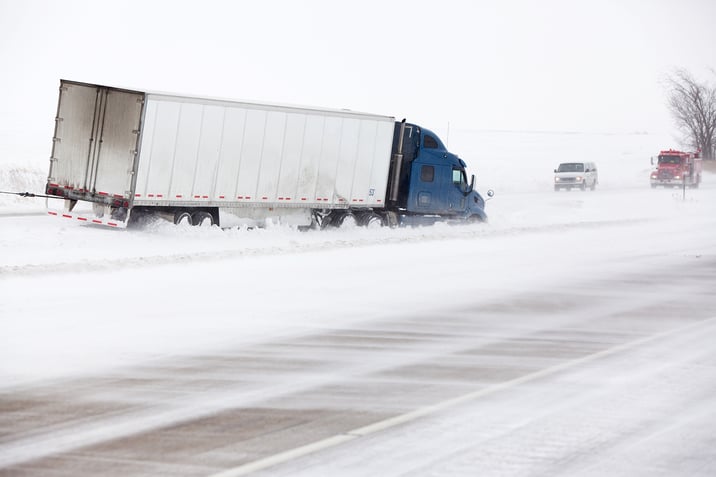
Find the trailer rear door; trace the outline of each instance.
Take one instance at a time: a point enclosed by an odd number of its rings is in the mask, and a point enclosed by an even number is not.
[[[144,102],[144,93],[62,80],[61,82],[53,148],[48,183],[80,193],[83,199],[102,202],[114,197],[123,197],[131,200],[134,172],[137,166],[136,161],[140,126]]]

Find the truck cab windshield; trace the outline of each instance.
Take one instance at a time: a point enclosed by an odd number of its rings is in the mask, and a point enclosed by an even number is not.
[[[452,179],[454,184],[459,187],[460,190],[467,193],[468,187],[466,172],[463,169],[453,168],[452,173]]]
[[[661,155],[658,159],[658,163],[661,164],[680,164],[681,161],[681,157],[676,155]]]

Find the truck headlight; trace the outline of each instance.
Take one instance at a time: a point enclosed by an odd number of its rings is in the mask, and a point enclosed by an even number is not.
[[[575,179],[576,182],[580,182],[584,179],[582,177],[578,176]]]

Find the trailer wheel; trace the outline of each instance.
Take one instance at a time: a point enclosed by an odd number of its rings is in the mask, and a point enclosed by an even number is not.
[[[199,212],[195,212],[192,216],[192,224],[196,226],[207,227],[212,227],[215,223],[213,215],[208,212],[201,211]]]
[[[179,225],[188,225],[190,226],[194,224],[191,215],[188,211],[182,210],[175,212],[174,219],[174,224]]]
[[[376,213],[367,213],[360,218],[360,225],[364,226],[368,228],[382,228],[385,224],[383,217]]]
[[[338,227],[354,227],[359,225],[359,222],[355,215],[351,213],[345,213],[338,217],[335,222]]]

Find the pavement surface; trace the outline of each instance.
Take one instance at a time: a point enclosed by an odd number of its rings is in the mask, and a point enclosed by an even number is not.
[[[404,316],[397,310],[389,318],[342,330],[329,330],[192,357],[164,358],[101,375],[42,383],[0,392],[0,476],[106,476],[358,475],[464,475],[481,468],[484,475],[510,474],[509,468],[496,461],[518,452],[511,465],[515,475],[716,475],[716,443],[716,348],[716,309],[716,259],[703,256],[677,272],[664,269],[672,284],[664,284],[659,273],[624,273],[594,282],[585,281],[567,295],[561,292],[526,294],[516,291],[508,299],[464,309],[444,309],[444,313]],[[482,422],[473,432],[457,432],[461,442],[442,441],[466,423]],[[674,454],[654,456],[645,450],[656,440]],[[643,399],[646,392],[668,394],[656,403]]]

